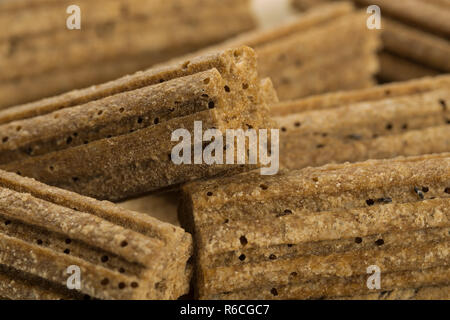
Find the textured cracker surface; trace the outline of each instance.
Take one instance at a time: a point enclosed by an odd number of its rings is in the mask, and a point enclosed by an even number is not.
[[[380,55],[380,71],[378,75],[379,79],[386,82],[395,81],[401,81],[449,72],[449,57],[450,44],[449,40],[450,30],[450,3],[446,0],[407,0],[399,1],[379,0],[375,1],[363,0],[354,0],[355,5],[364,9],[371,5],[378,5],[383,13],[381,18],[383,49]],[[308,10],[334,2],[342,1],[319,0],[292,0],[293,6],[302,11]]]
[[[449,153],[387,160],[374,160],[353,164],[330,165],[294,171],[284,171],[275,176],[263,177],[256,172],[228,178],[189,184],[183,188],[184,195],[180,213],[182,225],[195,234],[197,266],[196,284],[200,298],[261,299],[300,299],[370,294],[366,286],[366,267],[375,264],[381,268],[383,276],[383,290],[415,288],[448,284],[450,162]]]
[[[99,86],[7,110],[4,119],[11,121],[1,125],[3,139],[0,163],[2,168],[57,186],[100,199],[121,200],[148,192],[174,187],[184,182],[204,177],[236,172],[246,170],[239,165],[201,165],[191,164],[175,165],[171,159],[171,150],[178,142],[171,141],[172,131],[183,127],[193,134],[194,121],[203,121],[203,130],[215,128],[223,132],[227,129],[268,128],[273,127],[265,104],[278,101],[269,79],[260,80],[257,75],[255,53],[248,46],[210,54],[174,64],[160,67]]]
[[[360,90],[332,93],[289,102],[281,103],[271,106],[271,114],[281,128],[280,143],[280,162],[286,168],[295,169],[332,163],[355,162],[370,159],[392,158],[398,156],[410,156],[450,151],[450,76],[439,76],[434,78],[428,78],[396,83]]]
[[[155,64],[224,40],[240,33],[254,28],[256,24],[253,14],[250,0],[109,0],[81,0],[76,4],[80,7],[82,16],[81,29],[68,31],[66,27],[66,10],[72,2],[65,0],[57,1],[19,2],[13,5],[11,1],[1,1],[0,6],[0,27],[3,31],[0,36],[0,85],[0,109],[58,94],[66,91],[106,82],[124,75],[148,68]]]
[[[63,190],[48,186],[34,180],[0,170],[0,248],[1,282],[0,295],[12,299],[44,299],[77,298],[84,295],[96,298],[109,299],[174,299],[188,292],[191,272],[191,266],[187,264],[192,250],[192,237],[182,229],[136,212],[125,210],[109,202],[102,202]],[[67,268],[73,265],[80,267],[82,287],[80,291],[69,291],[65,285],[68,278]]]

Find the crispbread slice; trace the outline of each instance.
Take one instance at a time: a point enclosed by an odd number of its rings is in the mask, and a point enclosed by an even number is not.
[[[76,4],[82,8],[83,22],[83,29],[86,30],[113,23],[123,23],[148,19],[154,22],[170,25],[172,16],[178,15],[177,19],[189,17],[194,11],[198,13],[209,11],[220,15],[227,9],[237,13],[242,8],[246,8],[248,16],[248,2],[240,0],[230,0],[215,2],[207,0],[194,2],[177,0],[177,7],[172,1],[154,0],[149,1],[137,0],[101,0],[95,1],[81,0]],[[27,2],[11,1],[1,1],[0,6],[0,28],[5,31],[0,36],[0,40],[11,38],[29,38],[33,35],[46,34],[51,36],[61,29],[61,11],[64,15],[67,8],[74,3],[66,0],[52,1],[44,1],[40,0]],[[247,21],[236,20],[236,24],[253,24],[253,20],[246,19]],[[157,11],[159,15],[151,15]],[[13,6],[12,2],[18,3]],[[69,35],[66,39],[70,39]]]
[[[382,85],[362,90],[356,90],[336,92],[306,98],[300,100],[283,102],[276,105],[271,105],[271,114],[276,117],[312,110],[328,109],[344,105],[352,104],[367,101],[375,101],[402,96],[406,96],[450,87],[450,75],[441,75],[443,76],[429,77],[407,81]]]
[[[358,5],[366,8],[372,5],[376,5],[380,7],[382,11],[382,14],[419,27],[443,36],[450,36],[450,24],[448,18],[450,10],[450,5],[447,0],[409,0],[401,1],[379,0],[352,0]],[[330,0],[323,1],[301,0],[293,0],[294,6],[302,10],[312,9],[313,7],[331,2]]]
[[[293,68],[281,75],[275,75],[273,81],[278,83],[277,91],[281,101],[286,101],[319,94],[326,92],[330,92],[355,89],[361,89],[373,86],[374,82],[372,78],[369,74],[374,74],[379,67],[379,63],[377,57],[365,51],[357,52],[351,50],[338,53],[334,56],[325,56],[317,59],[298,68]],[[357,70],[362,70],[362,72],[357,72]]]
[[[8,137],[8,141],[4,142],[1,147],[0,163],[6,163],[44,154],[66,149],[109,137],[118,136],[156,124],[208,110],[214,107],[229,115],[229,120],[238,112],[242,112],[245,105],[229,105],[225,100],[224,86],[225,82],[216,68],[193,75],[176,79],[160,84],[146,87],[133,91],[115,95],[86,104],[64,109],[57,112],[14,122],[0,126],[0,131],[4,137]],[[29,149],[33,150],[30,155]]]
[[[439,77],[381,86],[365,90],[334,93],[271,106],[271,113],[281,128],[280,145],[280,161],[285,168],[298,169],[308,166],[316,166],[333,162],[337,163],[363,161],[369,159],[391,158],[402,155],[409,156],[450,151],[450,122],[449,96],[450,81],[448,75]]]
[[[68,32],[65,21],[73,21],[73,12],[65,13],[73,3],[69,1],[26,1],[13,4],[9,1],[0,1],[0,28],[4,30],[0,36],[0,109],[41,99],[70,90],[82,88],[107,81],[148,68],[156,64],[219,42],[256,27],[256,23],[251,9],[250,0],[200,0],[196,1],[176,0],[106,0],[92,1],[82,0],[75,5],[80,6],[82,19],[81,25],[82,31],[74,30]],[[120,67],[114,68],[117,63]]]
[[[183,187],[183,201],[179,211],[182,225],[193,232],[197,245],[196,253],[197,265],[196,282],[200,298],[307,298],[329,297],[356,294],[355,286],[364,294],[366,267],[377,264],[384,273],[419,273],[428,268],[448,268],[448,240],[450,205],[450,159],[448,154],[443,154],[327,166],[293,171],[284,171],[277,175],[264,177],[254,172],[227,178],[189,184]],[[411,288],[411,279],[407,277],[391,281],[389,288]],[[442,273],[432,273],[432,277],[417,286],[443,284]]]
[[[25,288],[32,287],[30,294],[37,298],[74,296],[86,294],[92,297],[108,299],[174,299],[188,292],[190,268],[186,263],[190,256],[192,248],[190,236],[181,229],[141,214],[125,210],[110,203],[102,202],[59,189],[47,186],[39,182],[0,170],[0,202],[1,212],[0,241],[2,249],[0,255],[1,277],[10,281],[10,285],[0,287],[1,295],[11,298],[26,297]],[[66,281],[69,276],[66,269],[70,266],[78,266],[81,270],[81,289],[78,293],[67,290]]]
[[[270,75],[281,100],[288,100],[313,94],[347,88],[346,85],[350,83],[359,89],[378,69],[375,53],[380,46],[380,43],[377,32],[372,32],[363,27],[366,17],[364,13],[356,12],[335,19],[325,24],[301,32],[295,33],[280,39],[257,47],[258,57],[259,73],[263,75]],[[332,57],[327,53],[333,52]],[[337,33],[339,36],[330,36]],[[357,84],[358,79],[362,85]]]
[[[146,55],[148,60],[142,69],[146,69],[152,64],[164,61],[171,53],[170,48],[175,54],[178,47],[185,46],[183,53],[188,51],[190,47],[195,49],[221,40],[226,37],[223,30],[230,36],[238,33],[243,30],[249,29],[245,24],[252,25],[252,21],[248,19],[248,10],[245,6],[240,10],[236,8],[233,17],[225,10],[215,12],[216,8],[207,7],[190,13],[184,13],[182,17],[173,12],[160,12],[158,17],[146,20],[139,19],[109,22],[92,28],[83,27],[83,32],[71,33],[64,29],[44,37],[33,37],[20,40],[4,54],[0,56],[0,68],[4,71],[0,76],[0,83],[9,82],[17,82],[24,78],[34,77],[57,71],[63,71],[67,72],[80,66],[102,64],[118,58],[127,60],[140,54]],[[180,20],[198,19],[198,23],[180,27]],[[177,40],[167,35],[176,34]],[[217,18],[222,22],[219,26],[216,22]],[[165,52],[166,57],[158,53]]]
[[[254,299],[322,299],[350,296],[348,295],[362,295],[370,293],[374,291],[367,288],[367,278],[370,276],[366,274],[360,276],[349,278],[336,278],[322,279],[296,284],[298,285],[276,287],[271,285],[264,287],[253,288],[236,292],[230,292],[210,297],[212,299],[250,299],[250,297]],[[397,289],[416,287],[421,288],[425,286],[432,286],[436,283],[446,284],[450,275],[450,268],[446,267],[439,267],[422,270],[387,273],[382,277],[383,285],[382,290],[389,291]]]
[[[353,0],[357,6],[365,9],[372,5],[378,5],[381,9],[381,19],[383,50],[380,55],[380,71],[378,76],[381,81],[402,81],[449,72],[448,57],[450,53],[450,45],[448,39],[450,32],[450,24],[448,23],[450,15],[450,3],[446,0],[416,0],[394,1],[383,0],[377,1]],[[294,0],[294,5],[297,9],[314,11],[313,7],[321,5],[317,10],[323,8],[330,0],[324,1]]]
[[[193,137],[195,121],[202,121],[203,130],[217,129],[224,133],[227,129],[274,128],[267,114],[266,104],[276,102],[276,95],[269,80],[259,81],[256,70],[256,58],[254,52],[247,47],[228,50],[179,64],[166,66],[84,91],[71,93],[7,111],[4,119],[18,119],[0,126],[2,134],[2,156],[0,161],[4,169],[32,177],[52,185],[58,186],[100,199],[119,200],[145,193],[169,188],[194,179],[245,170],[248,168],[232,164],[189,164],[177,165],[172,162],[171,152],[177,142],[172,140],[172,133],[179,128],[187,129]],[[86,103],[76,105],[80,100]]]
[[[405,25],[388,18],[383,18],[384,30],[382,34],[384,49],[394,54],[416,62],[428,67],[445,72],[450,72],[450,62],[448,58],[450,55],[450,42],[442,38]],[[414,42],[414,46],[410,45]]]
[[[281,100],[297,98],[330,91],[360,88],[364,88],[371,84],[374,75],[377,71],[376,52],[380,45],[379,32],[367,29],[365,12],[356,11],[349,2],[342,2],[327,5],[298,16],[294,20],[266,30],[258,30],[246,33],[212,47],[199,51],[206,52],[220,48],[233,47],[239,45],[247,45],[253,47],[258,55],[258,68],[260,74],[271,78]],[[352,68],[359,70],[341,80],[337,75],[351,72]],[[181,59],[185,59],[193,56],[189,55]],[[333,52],[333,56],[329,56],[329,52]],[[336,70],[339,65],[342,69]]]
[[[387,15],[408,23],[415,25],[435,33],[446,37],[450,36],[450,20],[448,19],[450,11],[443,7],[437,6],[427,0],[389,1],[391,0],[356,0],[358,4],[366,6],[374,5],[378,5],[382,10]]]
[[[120,93],[134,90],[177,78],[216,68],[221,74],[226,75],[230,69],[232,64],[238,62],[240,57],[242,57],[250,67],[256,66],[256,60],[251,58],[251,54],[249,49],[242,49],[242,55],[233,59],[233,50],[216,51],[216,52],[171,64],[161,65],[154,68],[99,85],[93,86],[85,89],[72,91],[64,94],[23,105],[13,107],[3,111],[0,114],[0,123],[4,123],[45,114],[65,108],[87,103],[96,100]],[[249,75],[250,79],[255,77],[255,73]]]

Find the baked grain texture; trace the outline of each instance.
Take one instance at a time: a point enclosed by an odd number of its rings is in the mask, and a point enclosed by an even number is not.
[[[450,72],[450,43],[448,40],[426,32],[422,31],[388,18],[383,18],[384,30],[382,34],[384,49],[391,53],[419,63],[424,66],[444,72]],[[449,17],[450,19],[450,10]]]
[[[382,81],[400,81],[449,72],[449,64],[450,44],[449,40],[450,30],[450,3],[446,0],[414,0],[394,1],[382,0],[378,1],[354,0],[355,5],[364,9],[371,5],[378,5],[382,12],[382,34],[383,50],[380,56],[380,71],[379,76]],[[320,4],[322,9],[324,4],[334,2],[329,0],[314,1],[308,0],[294,0],[293,5],[302,11],[311,10]]]
[[[330,165],[294,171],[284,171],[274,176],[260,176],[257,171],[232,177],[188,184],[183,187],[183,200],[179,212],[182,224],[194,234],[196,246],[196,283],[199,299],[300,299],[345,297],[372,293],[366,286],[368,265],[379,265],[383,275],[383,290],[405,289],[448,285],[449,267],[450,153],[388,160],[374,160],[353,164]]]
[[[379,0],[353,0],[354,3],[362,7],[366,8],[371,5],[376,5],[381,8],[383,15],[391,17],[404,23],[415,25],[420,28],[429,32],[437,34],[446,37],[450,36],[450,23],[448,19],[450,12],[450,8],[449,3],[444,0],[405,0],[401,1]],[[309,9],[327,2],[322,0],[321,1],[301,0],[293,0],[294,6],[302,10]],[[328,2],[334,2],[329,0]]]
[[[238,13],[241,9],[246,8],[249,17],[248,1],[234,0],[228,0],[217,2],[207,0],[179,1],[175,2],[159,0],[146,1],[138,0],[100,0],[96,1],[80,0],[77,5],[82,9],[83,17],[83,28],[89,30],[101,27],[105,24],[113,22],[117,23],[128,17],[126,23],[139,21],[144,23],[151,22],[155,24],[173,22],[177,18],[182,20],[194,14],[193,7],[197,7],[195,12],[199,13],[200,18],[204,12],[209,12],[209,17],[222,14]],[[11,8],[5,0],[0,3],[0,26],[5,30],[0,37],[0,39],[12,38],[45,39],[49,38],[30,37],[32,36],[45,34],[52,37],[61,30],[61,21],[65,22],[66,16],[61,16],[61,12],[65,12],[67,7],[73,4],[71,1],[61,0],[50,3],[46,3],[42,1],[33,1],[21,7]],[[240,23],[255,23],[250,18],[250,21]],[[68,35],[67,40],[74,35]]]
[[[172,132],[182,127],[193,135],[194,121],[202,121],[203,130],[217,129],[224,133],[228,129],[271,128],[271,121],[268,116],[266,104],[276,102],[276,95],[270,81],[266,79],[260,80],[257,74],[255,53],[247,46],[211,54],[177,64],[157,68],[102,85],[7,110],[0,117],[5,124],[0,125],[1,139],[1,165],[5,170],[36,178],[40,181],[100,199],[119,200],[152,191],[168,188],[193,179],[245,170],[242,165],[173,164],[171,157],[172,149],[179,141],[172,141]]]
[[[340,106],[340,105],[382,100],[391,97],[395,97],[412,95],[449,87],[450,85],[450,75],[440,75],[442,76],[428,77],[402,82],[386,84],[362,90],[355,90],[336,92],[310,97],[304,99],[284,102],[271,106],[270,110],[273,117],[281,116],[308,111],[325,109],[329,109]]]
[[[295,18],[291,21],[270,29],[253,31],[238,36],[216,46],[200,51],[205,52],[219,48],[233,47],[239,45],[247,45],[255,49],[258,55],[258,65],[259,73],[263,76],[271,78],[278,93],[280,100],[287,100],[337,90],[363,88],[371,84],[374,75],[378,70],[378,64],[376,58],[376,52],[381,44],[379,32],[366,29],[366,14],[360,11],[356,11],[350,3],[337,3],[324,6],[319,9],[309,11]]]
[[[335,162],[336,163],[363,161],[369,159],[392,158],[398,156],[409,156],[450,151],[450,76],[439,76],[438,77],[395,83],[364,90],[341,92],[307,98],[302,100],[281,103],[271,106],[271,114],[281,128],[280,141],[280,163],[285,167],[291,169],[299,169],[309,166],[317,166]]]
[[[187,262],[192,252],[192,237],[182,229],[159,221],[146,215],[123,209],[109,202],[102,202],[70,192],[45,185],[32,179],[24,178],[12,173],[0,171],[0,279],[0,295],[12,299],[56,299],[79,298],[87,295],[94,298],[109,299],[174,299],[188,292],[192,267]],[[73,271],[67,272],[69,266],[78,266],[81,272],[81,289],[77,291],[69,290],[66,285],[67,280]]]
[[[243,32],[254,28],[256,24],[249,0],[226,0],[222,1],[210,0],[104,0],[94,1],[82,0],[77,3],[81,10],[82,18],[82,33],[78,30],[67,31],[66,20],[70,16],[65,12],[72,2],[64,0],[52,2],[40,1],[13,5],[8,1],[0,1],[0,27],[3,31],[0,35],[0,109],[50,96],[71,90],[111,80],[127,74],[146,69],[157,63],[222,41]],[[96,73],[88,71],[99,68]],[[108,71],[100,74],[104,68]]]

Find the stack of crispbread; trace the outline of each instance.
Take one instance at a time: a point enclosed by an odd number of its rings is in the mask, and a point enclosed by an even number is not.
[[[294,171],[284,171],[274,176],[261,176],[257,173],[249,173],[227,178],[189,184],[184,187],[184,196],[180,211],[181,224],[193,233],[196,245],[196,292],[200,299],[275,299],[364,298],[385,298],[390,295],[410,298],[421,291],[428,295],[420,298],[449,298],[450,256],[450,153],[389,160],[374,160],[353,164],[331,165]],[[375,271],[379,273],[381,285],[377,288],[367,285],[369,276]]]
[[[156,220],[140,213],[125,210],[111,203],[102,202],[63,190],[47,186],[34,180],[0,170],[0,297],[11,299],[81,299],[86,297],[108,299],[174,299],[189,292],[189,284],[193,267],[188,261],[192,252],[192,240],[190,235],[180,228]]]
[[[0,2],[0,97],[0,108],[31,101],[57,94],[70,90],[108,81],[149,67],[154,64],[223,40],[254,27],[255,23],[249,0],[81,0],[74,3],[81,8],[81,30],[67,30],[66,21],[71,14],[65,12],[74,1],[62,0],[7,0]]]
[[[401,1],[381,0],[352,0],[361,7],[367,7],[371,5],[378,5],[381,10],[381,21],[383,32],[382,36],[384,49],[380,56],[380,71],[379,76],[382,81],[398,81],[450,72],[450,44],[449,40],[450,34],[450,0],[405,0]],[[301,10],[305,10],[334,1],[328,0],[293,0],[294,5]]]
[[[367,29],[365,12],[357,10],[349,3],[338,3],[324,6],[319,9],[309,11],[282,25],[268,29],[250,32],[229,40],[219,45],[201,51],[202,53],[220,48],[224,48],[245,45],[252,47],[258,53],[258,68],[261,75],[272,79],[280,100],[286,100],[333,91],[371,87],[374,83],[374,76],[378,70],[377,50],[380,46],[379,32]]]
[[[362,161],[370,159],[378,159],[446,152],[450,151],[450,75],[445,75],[378,86],[369,89],[331,93],[293,101],[276,104],[271,107],[271,114],[281,127],[280,140],[280,162],[285,168],[300,169],[309,166],[318,166],[333,162],[337,163]]]
[[[435,75],[448,69],[448,0],[354,1],[361,6],[377,4],[382,8],[385,50],[379,57],[380,32],[367,28],[367,12],[355,8],[351,2],[323,0],[296,0],[296,6],[308,11],[278,27],[245,33],[221,43],[225,38],[251,28],[250,0],[79,0],[83,18],[82,30],[64,31],[67,0],[0,0],[0,55],[0,173],[0,299],[175,299],[186,294],[204,299],[450,299],[450,75]],[[10,105],[108,79],[116,80],[24,104]],[[373,79],[381,57],[381,80],[407,79],[425,75],[430,77],[376,86]],[[141,209],[171,224],[103,200],[128,201],[125,206]],[[118,75],[141,69],[145,70],[118,79]],[[269,164],[271,170],[253,170]]]
[[[7,109],[0,113],[0,168],[37,179],[48,184],[57,186],[100,199],[119,200],[156,190],[166,189],[191,180],[230,172],[243,171],[245,167],[232,164],[218,164],[194,163],[179,165],[172,161],[172,149],[179,143],[171,138],[176,129],[186,128],[194,138],[194,121],[202,122],[201,140],[206,129],[217,129],[225,134],[226,129],[272,128],[272,123],[267,114],[267,104],[276,102],[276,95],[269,79],[258,79],[255,53],[248,46],[212,53],[182,62],[158,67],[97,86],[28,104]],[[192,138],[189,145],[198,143]]]
[[[97,86],[5,110],[0,117],[0,142],[2,167],[13,173],[0,170],[0,297],[11,299],[79,299],[85,296],[104,299],[174,299],[188,292],[193,266],[188,262],[192,249],[191,237],[179,228],[135,212],[79,195],[88,194],[100,199],[125,199],[144,192],[164,189],[196,178],[242,172],[252,167],[246,165],[206,164],[176,165],[171,158],[171,133],[177,129],[186,129],[194,137],[194,121],[201,121],[204,130],[213,128],[225,132],[226,129],[270,128],[272,122],[268,117],[267,103],[274,103],[278,100],[269,79],[258,79],[255,52],[246,46],[213,53],[183,62],[153,69]],[[19,175],[35,177],[66,189],[77,190],[78,194],[53,187]],[[68,278],[77,270],[81,286],[72,290]],[[195,140],[188,145],[195,147]]]

